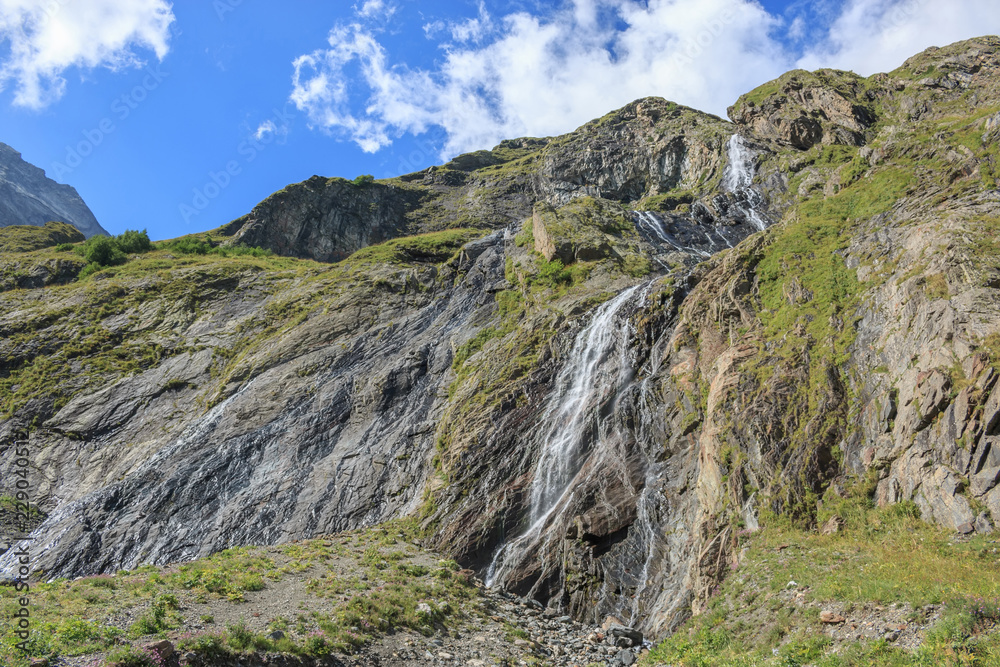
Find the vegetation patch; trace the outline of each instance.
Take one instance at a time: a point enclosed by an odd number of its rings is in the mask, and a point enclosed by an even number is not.
[[[14,667],[26,667],[31,659],[104,653],[105,666],[134,667],[160,663],[140,647],[156,638],[170,639],[181,652],[196,651],[206,659],[221,659],[264,651],[312,657],[351,652],[375,637],[404,628],[428,635],[463,614],[462,608],[480,594],[454,561],[442,560],[412,546],[420,532],[415,520],[398,520],[375,528],[270,548],[235,548],[180,566],[162,568],[146,566],[130,572],[32,584],[32,633],[27,656],[17,649],[16,622],[11,618],[19,595],[12,587],[0,587],[0,663]],[[306,577],[306,595],[298,608],[303,611],[294,621],[278,616],[251,623],[253,608],[247,607],[247,619],[218,625],[214,617],[196,610],[211,601],[220,614],[226,607],[241,608],[254,594],[275,596],[288,577]],[[193,633],[183,629],[197,623],[217,626]]]
[[[690,620],[642,661],[645,665],[710,666],[758,666],[813,665],[826,667],[929,665],[994,665],[1000,657],[1000,553],[986,535],[957,542],[954,534],[924,523],[912,502],[881,509],[874,507],[868,493],[872,487],[861,485],[846,499],[827,494],[823,520],[836,516],[843,520],[839,532],[825,535],[796,529],[787,522],[771,515],[760,532],[740,534],[741,562],[712,596],[707,612]],[[888,613],[895,609],[908,610],[902,625],[921,626],[930,615],[938,619],[922,634],[922,644],[914,650],[900,648],[883,638],[884,621],[870,638],[856,639],[844,631],[864,617]],[[835,605],[847,620],[840,624],[823,624],[819,614]]]
[[[65,244],[70,245],[84,241],[85,237],[81,232],[71,225],[60,222],[47,222],[44,226],[14,225],[0,228],[0,253],[20,253],[33,251]]]
[[[469,229],[452,229],[444,231],[394,239],[383,243],[366,247],[352,254],[345,262],[354,267],[370,264],[404,264],[416,262],[439,263],[449,260],[466,244],[484,235],[483,230]]]

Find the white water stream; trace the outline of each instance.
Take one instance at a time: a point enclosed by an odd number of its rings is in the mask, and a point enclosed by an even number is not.
[[[722,186],[728,192],[740,195],[745,199],[746,205],[738,206],[761,232],[769,226],[769,222],[757,211],[764,205],[764,198],[752,185],[756,170],[756,154],[739,134],[734,134],[730,139],[727,145],[727,152],[728,162],[723,174]]]
[[[581,470],[585,458],[596,445],[611,444],[617,436],[611,433],[603,433],[594,410],[631,380],[632,375],[622,342],[620,311],[635,298],[641,286],[634,286],[605,303],[595,311],[590,323],[577,334],[570,353],[555,379],[555,387],[541,416],[538,440],[539,454],[529,495],[528,527],[519,536],[504,543],[497,549],[485,577],[487,586],[502,585],[530,552],[545,562],[550,540],[559,540],[562,536],[548,536],[546,532],[553,517],[573,500],[573,480]],[[658,533],[661,520],[656,497],[659,469],[651,466],[646,472],[645,485],[638,492],[637,516],[632,529],[633,545],[644,555],[638,562],[634,594],[620,601],[619,613],[633,624],[639,620],[643,598],[654,572],[656,559],[664,557]],[[634,211],[632,216],[637,228],[651,241],[702,260],[734,244],[722,229],[694,224],[679,231],[669,226],[659,214],[646,211]],[[765,230],[770,223],[762,213],[766,201],[753,185],[756,169],[756,154],[739,135],[733,135],[726,146],[728,162],[722,177],[722,189],[736,195],[735,206],[756,229]],[[617,348],[621,353],[621,359],[610,360]]]
[[[504,544],[496,553],[486,575],[486,583],[489,587],[505,576],[517,559],[510,558],[541,537],[548,519],[572,494],[568,492],[572,481],[580,469],[583,455],[588,451],[587,437],[592,418],[592,409],[601,399],[617,389],[626,378],[619,362],[619,372],[599,378],[599,369],[613,352],[617,341],[615,321],[618,314],[641,286],[637,285],[624,291],[598,308],[591,322],[577,335],[569,357],[557,376],[555,389],[541,418],[544,429],[540,437],[541,449],[530,493],[530,527],[519,537]]]

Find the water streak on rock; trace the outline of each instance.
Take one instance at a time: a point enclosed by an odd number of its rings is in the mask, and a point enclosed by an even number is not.
[[[755,176],[757,167],[756,161],[757,153],[749,146],[741,135],[733,134],[727,145],[727,151],[728,163],[724,172],[722,185],[725,191],[735,194],[740,201],[737,206],[759,230],[763,231],[770,225],[770,221],[761,212],[765,205],[764,197],[753,186],[753,180]]]
[[[518,554],[522,546],[534,542],[542,535],[548,519],[566,497],[573,478],[580,469],[582,459],[590,449],[593,437],[592,410],[599,402],[616,391],[630,378],[624,353],[620,354],[614,363],[618,364],[617,373],[599,375],[598,370],[612,356],[619,338],[616,323],[620,312],[641,286],[637,285],[627,289],[598,308],[590,324],[577,335],[570,356],[556,380],[556,388],[541,419],[548,427],[541,437],[541,450],[530,494],[530,527],[520,537],[502,546],[496,553],[486,575],[487,586],[503,579],[505,560]]]

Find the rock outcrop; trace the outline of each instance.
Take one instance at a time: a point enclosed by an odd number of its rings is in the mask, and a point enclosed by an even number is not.
[[[26,225],[41,226],[50,221],[62,222],[72,225],[88,237],[107,233],[99,224],[93,214],[73,187],[59,184],[46,177],[44,171],[24,161],[19,153],[8,145],[0,143],[0,227],[15,225]]]
[[[732,126],[718,118],[655,97],[638,101],[559,138],[506,140],[493,149],[460,156],[442,166],[378,182],[315,177],[274,194],[246,215],[219,229],[228,242],[263,247],[283,255],[337,262],[360,248],[398,236],[459,228],[499,229],[531,217],[535,204],[542,203],[558,208],[580,198],[594,198],[631,207],[671,210],[680,205],[687,207],[698,197],[714,193],[725,166],[725,145],[732,133]],[[702,209],[710,217],[711,204]]]
[[[655,637],[698,610],[735,561],[735,534],[781,515],[802,526],[816,526],[819,501],[854,492],[883,504],[910,502],[929,520],[963,533],[992,531],[1000,520],[1000,200],[995,102],[1000,84],[1000,39],[988,37],[925,52],[892,73],[862,79],[843,72],[792,73],[741,98],[728,122],[656,99],[641,100],[561,138],[514,140],[416,174],[374,183],[316,179],[285,189],[222,231],[230,238],[303,260],[236,258],[171,265],[162,256],[64,288],[0,293],[3,447],[20,434],[29,442],[35,501],[48,516],[34,534],[35,566],[51,575],[91,573],[192,558],[233,544],[276,543],[366,525],[404,514],[418,516],[427,542],[503,587],[594,624],[611,615]],[[0,471],[7,480],[14,458],[3,456]]]

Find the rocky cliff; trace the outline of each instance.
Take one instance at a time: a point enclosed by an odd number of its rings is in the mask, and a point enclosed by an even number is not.
[[[808,528],[834,499],[864,487],[879,505],[913,501],[926,519],[963,533],[990,532],[1000,517],[1000,291],[998,158],[1000,39],[989,37],[924,52],[892,72],[863,79],[841,71],[793,72],[742,97],[730,111],[732,123],[657,99],[643,99],[560,138],[513,140],[419,173],[373,183],[319,179],[291,186],[216,233],[228,242],[264,246],[280,256],[176,256],[160,250],[66,286],[0,294],[3,448],[19,436],[29,443],[34,501],[46,517],[34,534],[34,567],[50,575],[86,574],[191,559],[237,544],[272,544],[372,524],[402,515],[419,516],[425,542],[480,572],[490,582],[590,622],[612,615],[659,635],[702,608],[712,589],[737,560],[736,534],[780,518]],[[1,479],[8,480],[15,458],[4,455]]]
[[[0,227],[15,225],[29,225],[40,226],[51,221],[66,223],[75,227],[87,237],[107,233],[100,225],[88,207],[73,187],[59,184],[46,177],[44,171],[24,161],[19,153],[8,145],[0,143]]]

